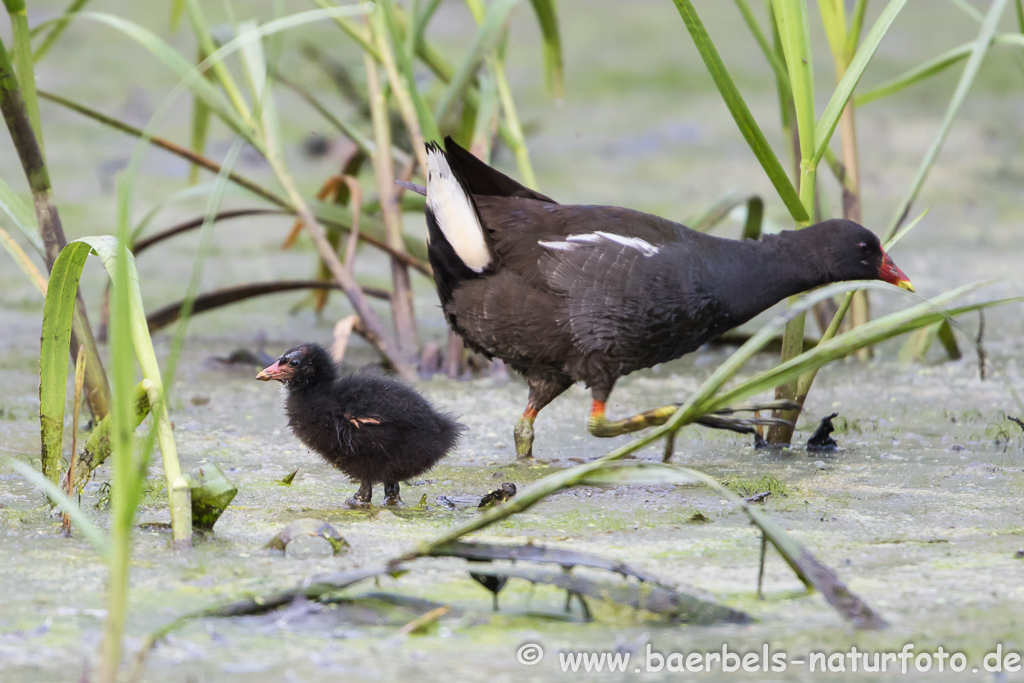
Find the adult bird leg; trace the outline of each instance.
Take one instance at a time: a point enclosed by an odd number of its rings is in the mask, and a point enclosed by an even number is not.
[[[617,420],[611,420],[606,417],[606,402],[594,399],[587,426],[591,434],[598,437],[611,437],[634,432],[653,426],[662,425],[668,421],[681,404],[674,404],[655,409]],[[694,422],[710,428],[720,429],[747,434],[755,433],[755,425],[791,424],[779,418],[767,417],[741,418],[729,417],[732,413],[775,409],[800,410],[799,406],[791,401],[775,401],[767,403],[744,405],[724,408],[698,418]]]
[[[404,505],[400,497],[400,493],[399,492],[400,486],[399,482],[384,483],[384,491],[385,497],[383,503],[384,506],[400,506]]]
[[[517,455],[518,459],[529,459],[533,457],[532,448],[534,437],[533,425],[539,411],[567,389],[574,383],[567,377],[545,378],[529,377],[527,380],[529,388],[529,395],[527,408],[516,424],[514,434]]]
[[[534,433],[533,424],[539,412],[538,409],[528,406],[521,417],[517,422],[514,429],[514,436],[517,458],[522,459],[532,458],[532,446],[534,439]]]
[[[371,504],[373,489],[373,484],[366,482],[362,482],[356,493],[345,502],[350,507],[369,507]]]

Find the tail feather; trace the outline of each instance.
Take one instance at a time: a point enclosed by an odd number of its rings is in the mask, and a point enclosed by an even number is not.
[[[446,157],[452,170],[472,195],[518,197],[533,199],[549,203],[557,203],[548,197],[528,188],[490,166],[456,143],[451,137],[445,137]],[[435,149],[441,149],[433,143],[428,143],[428,154],[432,144]]]
[[[428,172],[426,209],[428,214],[428,223],[433,222],[457,258],[468,268],[476,273],[481,273],[491,265],[492,259],[491,250],[470,192],[459,175],[453,172],[447,155],[437,144],[427,143]]]

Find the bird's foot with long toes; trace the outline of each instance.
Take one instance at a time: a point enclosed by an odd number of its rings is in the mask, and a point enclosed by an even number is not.
[[[651,410],[619,420],[609,420],[605,414],[605,402],[594,400],[588,422],[588,427],[591,434],[600,437],[611,437],[634,432],[653,426],[664,424],[675,412],[681,404],[674,404]]]
[[[384,483],[384,489],[385,497],[382,504],[387,507],[405,506],[400,496],[400,486],[398,482],[393,482],[391,483]]]
[[[800,405],[788,400],[781,400],[754,404],[748,404],[722,408],[713,413],[697,417],[693,422],[709,428],[726,430],[746,434],[756,434],[755,427],[761,425],[792,425],[789,421],[775,417],[734,418],[730,415],[737,412],[754,412],[773,410],[801,410]],[[589,431],[596,437],[611,437],[634,432],[650,427],[665,424],[679,408],[682,404],[673,404],[617,420],[609,420],[605,414],[605,402],[594,400],[588,423]]]
[[[371,506],[373,488],[372,484],[363,482],[360,486],[356,493],[346,501],[346,505],[351,508],[367,508]]]

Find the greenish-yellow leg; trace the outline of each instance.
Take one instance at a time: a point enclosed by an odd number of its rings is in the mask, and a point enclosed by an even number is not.
[[[514,437],[517,455],[518,459],[529,459],[533,457],[532,452],[532,447],[534,439],[534,433],[533,424],[539,411],[532,408],[528,408],[517,422],[514,431]]]
[[[659,408],[618,420],[609,420],[605,414],[605,402],[594,400],[588,422],[589,433],[599,437],[611,437],[634,432],[653,426],[664,424],[675,412],[679,408],[679,403]]]

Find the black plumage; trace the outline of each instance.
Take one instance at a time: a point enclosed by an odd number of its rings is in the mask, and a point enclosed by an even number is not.
[[[428,143],[427,222],[430,260],[446,320],[471,349],[504,360],[525,377],[529,386],[529,406],[515,429],[517,451],[522,458],[531,455],[534,418],[538,411],[575,382],[584,382],[592,391],[591,431],[603,437],[658,423],[654,413],[613,423],[604,418],[604,405],[618,377],[686,354],[790,296],[834,281],[878,278],[912,289],[871,231],[849,220],[833,220],[753,241],[736,241],[701,233],[659,217],[620,207],[559,204],[498,172],[447,138],[445,149]]]
[[[360,506],[370,505],[374,484],[384,483],[385,505],[401,504],[399,482],[421,475],[432,467],[454,447],[465,428],[450,415],[437,412],[422,395],[399,381],[366,372],[351,374],[341,373],[327,352],[317,344],[304,344],[291,349],[257,375],[257,379],[281,381],[288,391],[285,406],[289,427],[302,442],[352,479],[360,482],[360,488],[348,504]]]

